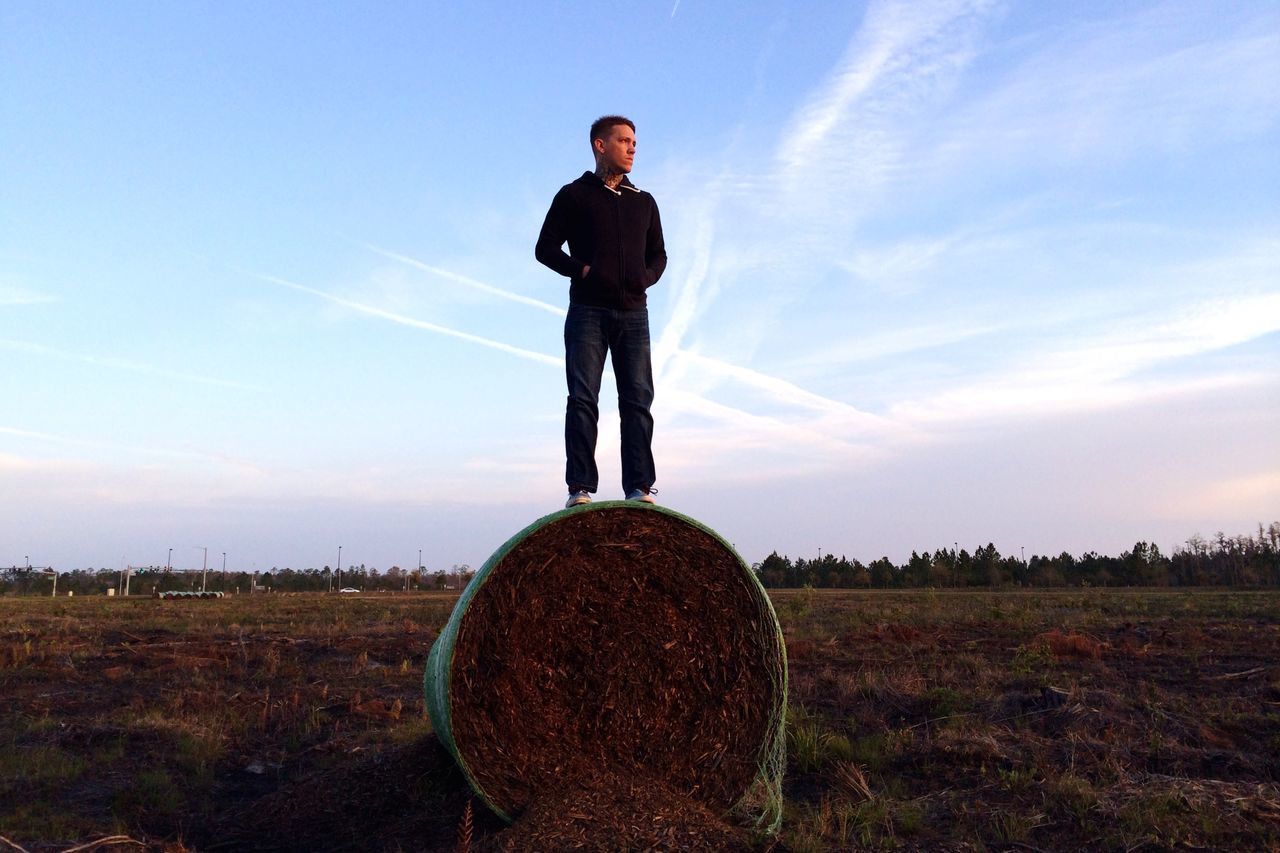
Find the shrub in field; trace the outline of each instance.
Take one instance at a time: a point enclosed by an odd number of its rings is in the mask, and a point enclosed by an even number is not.
[[[1063,632],[1058,629],[1054,629],[1040,636],[1054,656],[1059,658],[1072,657],[1092,659],[1101,659],[1103,655],[1104,645],[1101,641],[1077,632]]]
[[[1019,646],[1015,651],[1012,663],[1012,670],[1015,675],[1024,676],[1043,673],[1053,662],[1053,653],[1047,641],[1042,638],[1038,638],[1031,643]]]

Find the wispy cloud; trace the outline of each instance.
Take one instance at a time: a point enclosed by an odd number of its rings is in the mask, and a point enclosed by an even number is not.
[[[953,307],[923,303],[903,312],[901,323],[794,346],[784,360],[761,350],[738,365],[711,346],[720,297],[761,302],[760,280],[775,282],[782,301],[805,299],[811,269],[847,274],[849,290],[873,288],[894,297],[910,297],[917,278],[923,289],[954,286],[951,264],[961,254],[976,258],[983,243],[1003,262],[1027,249],[1000,216],[985,210],[979,224],[884,243],[862,233],[879,200],[918,182],[922,164],[929,180],[941,181],[973,140],[1015,139],[1024,129],[1070,122],[1033,91],[1052,82],[1053,73],[1036,65],[969,111],[951,111],[949,98],[977,57],[985,25],[999,13],[999,4],[982,0],[939,0],[912,4],[873,2],[837,67],[794,111],[763,171],[691,183],[679,194],[699,202],[684,214],[683,260],[671,281],[670,311],[655,338],[654,357],[669,435],[708,458],[752,451],[792,452],[809,459],[867,459],[969,419],[1030,417],[1068,409],[1131,404],[1151,395],[1250,380],[1237,370],[1209,376],[1154,379],[1142,373],[1267,333],[1269,328],[1241,315],[1272,311],[1269,301],[1193,306],[1191,315],[1137,316],[1130,325],[1114,313],[1087,339],[1048,327],[1045,317],[1003,318],[998,297],[975,293],[972,308],[957,316]],[[804,387],[804,380],[851,365],[970,341],[1017,328],[1008,361],[995,354],[980,366],[959,364],[945,387],[892,387],[879,415]],[[355,311],[559,367],[562,359],[271,276],[257,277]],[[1131,92],[1112,103],[1121,105],[1148,82],[1206,59],[1198,49],[1193,57],[1131,58],[1129,67],[1081,68],[1077,73]],[[565,309],[378,246],[362,244],[376,254],[481,294],[559,316]],[[1063,69],[1104,46],[1067,37],[1056,48]],[[735,328],[732,340],[768,339],[756,329]],[[1028,196],[998,201],[999,210],[1016,209]],[[1237,44],[1237,56],[1254,56],[1258,45]],[[1124,111],[1109,107],[1096,114],[1112,122]],[[949,128],[946,133],[922,133],[921,126]],[[1090,85],[1071,86],[1078,101]]]
[[[951,175],[966,177],[997,173],[1005,178],[1024,170],[1042,174],[1056,165],[1078,169],[1080,163],[1116,163],[1138,158],[1148,162],[1156,153],[1179,156],[1208,140],[1223,140],[1272,127],[1280,114],[1280,89],[1270,82],[1280,76],[1280,21],[1274,14],[1249,16],[1242,5],[1230,16],[1206,5],[1157,5],[1112,17],[1026,37],[1036,49],[1015,60],[1016,65],[987,91],[937,118],[911,151],[913,168],[918,177],[935,184]]]
[[[691,352],[681,352],[678,357],[713,375],[727,378],[768,393],[772,403],[817,414],[829,421],[847,435],[884,434],[897,431],[901,428],[883,418],[860,410],[853,406],[809,391],[785,379]]]
[[[115,356],[100,356],[63,350],[32,342],[0,338],[0,348],[32,355],[82,363],[108,369],[132,372],[155,377],[239,390],[258,391],[263,390],[260,386],[214,377],[172,370]]]
[[[779,271],[820,258],[831,264],[845,252],[849,231],[867,199],[882,185],[896,150],[891,140],[894,118],[913,109],[925,89],[941,85],[971,58],[976,17],[992,5],[985,2],[934,2],[905,5],[874,2],[841,63],[822,86],[799,107],[778,144],[771,173],[748,176],[719,174],[705,186],[685,194],[702,200],[691,216],[691,258],[676,288],[671,314],[655,346],[655,366],[660,374],[707,397],[722,397],[725,383],[765,392],[769,414],[805,414],[825,434],[890,436],[903,427],[798,386],[796,382],[700,352],[686,342],[726,287],[740,286],[761,275],[776,279]],[[878,260],[879,272],[910,261],[901,256]],[[729,193],[725,188],[745,182],[757,189],[752,195]],[[721,236],[718,222],[729,217],[735,224]],[[873,262],[869,254],[854,258],[869,267]],[[755,241],[757,225],[769,238]],[[708,399],[703,411],[716,411]],[[936,256],[946,245],[929,250]],[[750,335],[744,328],[735,337]]]
[[[850,340],[834,342],[789,363],[789,368],[805,375],[820,371],[828,373],[843,366],[898,356],[905,356],[990,336],[1012,327],[1014,322],[966,322],[959,319],[951,323],[934,322],[924,323],[917,322]]]
[[[882,431],[888,428],[882,421],[843,403],[814,394],[780,378],[681,349],[679,343],[693,321],[708,268],[713,235],[699,228],[695,233],[693,269],[683,282],[675,308],[663,329],[655,350],[655,372],[661,380],[671,359],[676,358],[718,377],[727,378],[768,394],[773,407],[789,406],[822,413],[834,422],[828,426],[828,435],[837,424],[843,429],[861,432],[874,428]],[[563,308],[507,291],[371,244],[364,244],[370,251],[496,296],[562,316],[567,312]],[[766,417],[756,419],[746,411],[725,405],[717,405],[704,401],[696,407],[688,405],[692,398],[675,391],[676,398],[685,402],[684,411],[698,410],[703,416],[712,411],[721,422],[768,424],[773,433],[788,429],[784,424]],[[819,433],[804,428],[802,438],[812,441]],[[700,217],[702,223],[708,223],[711,217]],[[388,312],[378,312],[389,319]]]
[[[363,246],[370,251],[393,260],[499,298],[536,308],[563,318],[567,312],[563,307],[497,287],[478,280],[371,244],[365,243]]]
[[[0,282],[0,307],[35,305],[59,301],[56,297],[18,285]]]
[[[1151,122],[1173,129],[1214,108],[1215,92],[1250,62],[1280,67],[1280,50],[1264,56],[1274,36],[1210,38],[1192,48],[1153,40],[1139,57],[1120,49],[1129,29],[1148,26],[1141,16],[1119,22],[1119,34],[1086,25],[1055,43],[1047,59],[1030,59],[1030,72],[992,78],[1011,81],[972,111],[950,109],[950,97],[978,56],[985,26],[1001,12],[997,3],[956,1],[912,4],[872,3],[841,62],[797,109],[779,139],[771,169],[733,179],[753,187],[752,195],[723,192],[723,176],[682,193],[701,200],[686,220],[684,263],[668,321],[655,347],[655,364],[678,393],[666,395],[685,417],[670,426],[682,443],[714,458],[749,448],[805,448],[812,455],[887,451],[967,422],[996,419],[1008,424],[1050,413],[1130,406],[1168,394],[1202,392],[1260,380],[1249,369],[1181,370],[1182,363],[1280,330],[1280,306],[1266,285],[1225,274],[1223,267],[1183,270],[1193,282],[1155,308],[1138,281],[1125,281],[1115,258],[1068,247],[1104,268],[1082,266],[1077,275],[1114,281],[1108,306],[1087,305],[1090,280],[1075,304],[1067,292],[1026,293],[1016,308],[978,281],[984,270],[1007,279],[1022,261],[1045,262],[1066,236],[1039,209],[1059,187],[1034,182],[1014,195],[984,199],[978,223],[886,243],[863,231],[879,200],[892,198],[896,190],[918,195],[925,183],[968,179],[958,153],[1008,145],[1029,129],[1044,128],[1048,146],[1069,163],[1069,146],[1060,133],[1080,115],[1096,117],[1089,130],[1105,140],[1108,127],[1131,122],[1133,109],[1161,87],[1173,93]],[[901,305],[898,322],[858,328],[858,333],[794,341],[794,330],[734,327],[722,338],[744,351],[743,341],[789,338],[785,360],[758,346],[750,369],[716,357],[713,304],[766,301],[774,296],[760,282],[796,284],[774,288],[784,301],[805,301],[814,269],[829,274],[823,286],[838,294],[829,271],[848,274],[847,293],[874,287]],[[922,369],[919,383],[885,387],[883,416],[805,389],[803,377],[829,376],[847,365],[960,344],[1000,333],[1003,342],[976,362],[959,361],[945,376]],[[1254,91],[1268,75],[1254,73],[1244,95],[1233,94],[1217,105],[1228,114],[1258,97],[1271,117],[1280,95]],[[1195,300],[1208,280],[1233,282],[1221,301]],[[1080,109],[1064,109],[1037,89],[1067,88]],[[1108,221],[1090,239],[1102,245],[1125,241]],[[1177,83],[1207,62],[1208,79],[1182,88]],[[1027,164],[1041,154],[1034,134],[1023,141]],[[764,396],[743,404],[741,388],[760,390]],[[1092,311],[1088,327],[1068,322],[1083,311]],[[1085,63],[1081,57],[1106,55],[1107,62]],[[956,260],[963,260],[967,279],[957,277]],[[924,222],[934,217],[926,205],[919,211]],[[1070,268],[1053,273],[1069,280]]]
[[[188,451],[151,447],[143,447],[111,442],[106,442],[5,426],[0,426],[0,435],[4,435],[51,444],[106,450],[156,456],[190,458],[204,458],[204,454]]]
[[[415,318],[342,297],[271,275],[254,273],[255,278],[283,287],[311,295],[362,314],[379,318],[408,327],[420,329],[500,351],[535,362],[562,367],[564,363],[562,358],[514,346],[509,344]]]
[[[866,457],[874,453],[880,442],[837,430],[826,429],[823,424],[801,419],[789,421],[774,415],[767,415],[725,405],[698,394],[675,388],[664,389],[663,399],[671,404],[662,414],[664,419],[672,418],[672,434],[679,437],[674,443],[682,449],[680,467],[716,467],[724,458],[748,452],[766,452],[771,458],[780,455],[789,459],[805,458],[828,465],[838,460],[847,461],[854,456]],[[673,415],[692,416],[696,420],[678,423]],[[698,426],[697,420],[705,420],[712,427]],[[763,465],[763,456],[755,460]]]
[[[1207,377],[1190,374],[1162,378],[1142,377],[1143,373],[1171,363],[1231,347],[1280,331],[1280,292],[1213,301],[1179,309],[1163,318],[1148,316],[1114,326],[1104,332],[1026,357],[1026,362],[1007,371],[955,387],[927,399],[902,402],[892,407],[891,416],[922,426],[970,420],[987,420],[1130,405],[1153,396],[1262,381],[1266,376],[1229,371]]]
[[[995,4],[981,0],[933,0],[916,3],[873,2],[869,7],[862,25],[837,68],[822,87],[798,109],[776,152],[784,187],[791,191],[815,189],[814,183],[857,187],[863,200],[886,180],[900,159],[894,121],[925,108],[931,93],[944,86],[972,59],[980,17]]]
[[[702,291],[710,273],[714,246],[714,207],[717,202],[716,195],[713,190],[693,214],[694,224],[691,242],[692,260],[684,277],[675,284],[676,294],[671,312],[654,347],[653,353],[655,373],[660,377],[664,374],[671,359],[681,348],[690,328],[702,307],[708,300]]]
[[[793,426],[770,416],[754,415],[742,409],[715,403],[682,390],[673,382],[665,386],[662,393],[677,403],[673,411],[691,413],[741,427],[750,425],[752,430],[735,432],[730,438],[721,433],[720,448],[726,451],[743,444],[764,443],[766,437],[775,442],[784,435],[798,446],[850,449],[850,435],[874,429],[882,432],[891,428],[876,418],[844,404],[811,393],[783,380],[715,359],[677,350],[676,356],[720,376],[731,378],[750,387],[767,392],[775,409],[780,405],[825,413],[829,422],[816,429],[812,425]],[[266,274],[253,274],[259,279],[317,297],[357,312],[399,324],[434,332],[492,348],[519,357],[563,368],[563,359],[513,346],[400,314]],[[850,434],[837,435],[842,429]]]

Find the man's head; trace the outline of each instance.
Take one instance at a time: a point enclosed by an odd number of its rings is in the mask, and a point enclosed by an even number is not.
[[[624,117],[617,115],[599,117],[591,126],[591,143],[597,166],[604,167],[611,172],[625,174],[631,171],[636,146],[634,122]]]

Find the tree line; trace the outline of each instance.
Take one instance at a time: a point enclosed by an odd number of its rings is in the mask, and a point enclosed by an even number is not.
[[[329,566],[299,570],[273,567],[270,571],[168,570],[163,567],[133,567],[121,570],[101,568],[76,569],[57,573],[56,590],[58,595],[105,595],[108,589],[123,595],[126,584],[131,595],[150,595],[158,592],[204,590],[235,594],[266,592],[319,592],[355,589],[361,592],[462,589],[474,573],[468,565],[454,566],[449,570],[405,570],[396,565],[382,573],[375,567],[361,565],[342,569],[340,574]],[[0,595],[51,595],[54,590],[54,575],[52,569],[12,567],[0,570]]]
[[[774,552],[751,568],[767,588],[870,588],[1155,586],[1162,587],[1230,586],[1253,587],[1280,587],[1280,522],[1274,522],[1252,535],[1227,536],[1220,532],[1209,540],[1196,534],[1166,556],[1154,543],[1140,541],[1116,558],[1091,552],[1076,557],[1065,551],[1056,556],[1004,556],[990,543],[971,552],[957,547],[913,553],[907,563],[898,565],[884,556],[868,564],[827,553],[816,559],[792,559]],[[462,589],[475,572],[467,565],[435,570],[405,570],[395,565],[384,572],[362,565],[342,569],[341,576],[328,566],[300,570],[273,567],[270,571],[169,571],[160,566],[129,569],[128,588],[131,595],[149,595],[156,592],[204,589],[228,594],[262,592],[320,592],[351,588],[364,592]],[[103,595],[110,589],[123,594],[126,571],[92,567],[57,573],[57,594]],[[15,567],[0,570],[0,595],[51,595],[54,575],[48,569]]]
[[[884,557],[867,564],[828,554],[815,559],[791,559],[774,552],[752,567],[766,588],[827,588],[1024,587],[1145,586],[1170,587],[1221,586],[1280,587],[1280,521],[1264,528],[1260,523],[1256,535],[1227,536],[1220,532],[1211,540],[1195,535],[1166,555],[1153,543],[1140,541],[1118,557],[1100,555],[1091,551],[1077,557],[1065,552],[1055,556],[1004,556],[990,543],[971,552],[956,547],[915,553],[901,566]]]

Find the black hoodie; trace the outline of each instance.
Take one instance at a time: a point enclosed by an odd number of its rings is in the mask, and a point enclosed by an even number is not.
[[[646,289],[661,277],[667,262],[658,208],[651,194],[635,188],[625,176],[616,190],[610,188],[593,172],[587,172],[558,191],[548,211],[536,244],[535,255],[538,261],[571,280],[570,303],[636,311],[646,307]],[[591,266],[588,275],[582,278],[583,266]],[[568,241],[568,254],[561,248]]]

